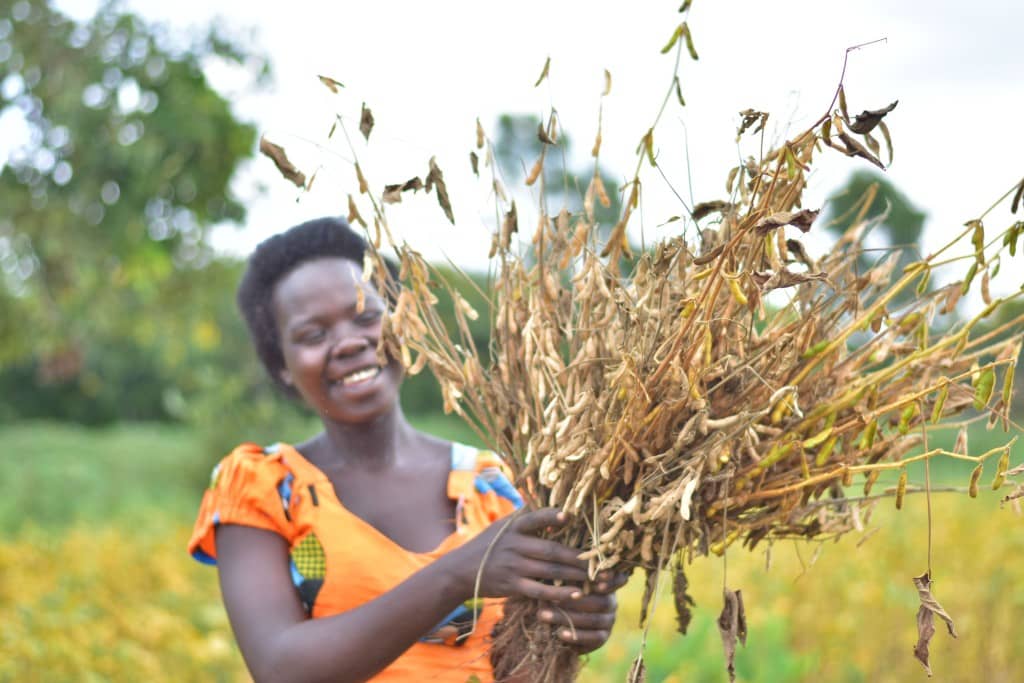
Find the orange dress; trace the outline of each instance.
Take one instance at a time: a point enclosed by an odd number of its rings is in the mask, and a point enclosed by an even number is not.
[[[282,536],[290,546],[292,581],[310,618],[328,617],[359,606],[388,591],[442,555],[466,542],[490,524],[520,507],[523,501],[508,479],[503,463],[492,453],[453,443],[447,489],[449,497],[456,501],[456,530],[431,552],[418,553],[405,550],[362,519],[348,511],[338,499],[329,478],[290,445],[280,444],[265,449],[250,443],[240,445],[214,469],[209,489],[205,492],[188,549],[198,561],[216,564],[215,528],[220,524],[236,524],[269,530]],[[463,604],[373,679],[377,681],[430,681],[464,683],[474,674],[482,681],[493,681],[488,651],[491,632],[501,613],[501,600],[484,600]],[[476,614],[476,628],[471,627]]]

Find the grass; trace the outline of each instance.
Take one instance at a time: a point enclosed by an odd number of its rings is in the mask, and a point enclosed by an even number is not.
[[[44,422],[0,427],[0,437],[8,447],[0,503],[0,681],[115,681],[248,680],[220,603],[215,572],[188,559],[183,549],[209,469],[219,456],[203,452],[190,432],[166,426],[130,425],[95,431]],[[727,585],[743,590],[751,629],[747,647],[738,651],[736,665],[740,681],[924,681],[924,672],[911,655],[917,598],[910,579],[928,566],[924,496],[908,496],[904,510],[897,512],[890,501],[881,502],[871,520],[870,538],[853,534],[834,544],[776,543],[767,569],[765,547],[728,553]],[[936,681],[1014,681],[1024,667],[1024,657],[1014,633],[1024,614],[1019,558],[1024,556],[1022,520],[985,485],[978,500],[946,493],[934,497],[933,564],[936,596],[956,621],[961,638],[954,641],[940,628],[931,645]],[[650,681],[725,681],[715,619],[721,606],[723,560],[715,557],[696,560],[687,571],[698,604],[689,636],[675,634],[671,596],[662,596],[653,613],[645,651]],[[636,608],[642,577],[636,577],[620,596],[619,618],[611,641],[590,659],[583,682],[623,681],[642,640]],[[448,431],[452,421],[443,417],[419,422],[422,428],[462,440],[475,441],[469,432]],[[967,473],[937,464],[937,476],[963,486]]]

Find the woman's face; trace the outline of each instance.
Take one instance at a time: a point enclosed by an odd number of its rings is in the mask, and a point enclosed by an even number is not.
[[[361,266],[347,259],[332,257],[305,262],[280,280],[273,291],[272,304],[285,365],[281,379],[297,390],[306,403],[324,418],[343,423],[367,423],[391,411],[397,404],[402,372],[400,364],[392,359],[384,368],[379,365],[376,352],[386,305],[371,283],[362,283]],[[360,288],[365,296],[363,311],[359,311],[358,301]]]

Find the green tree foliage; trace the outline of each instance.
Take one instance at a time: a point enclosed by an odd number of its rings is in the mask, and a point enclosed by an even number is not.
[[[206,238],[214,224],[242,219],[245,208],[233,197],[229,183],[240,162],[253,153],[255,128],[236,119],[228,100],[210,86],[201,67],[210,60],[227,61],[249,71],[255,82],[267,75],[265,63],[248,49],[213,32],[189,42],[122,10],[116,3],[104,3],[90,21],[78,24],[43,0],[3,0],[6,9],[0,13],[0,120],[19,137],[0,168],[0,356],[5,400],[11,383],[18,385],[22,405],[35,384],[59,386],[102,404],[104,384],[115,384],[123,405],[155,405],[173,369],[196,348],[212,349],[221,334],[217,319],[207,314],[217,305],[199,305],[211,276],[220,276]],[[234,284],[219,294],[230,299]]]
[[[574,165],[572,140],[566,133],[561,133],[554,147],[548,150],[544,171],[544,192],[550,214],[555,214],[564,206],[574,213],[582,212],[584,196],[593,174],[593,166],[585,164]],[[524,178],[540,155],[544,144],[537,134],[542,121],[534,115],[520,115],[504,114],[499,119],[494,144],[495,157],[502,173],[510,185]],[[605,207],[599,203],[595,203],[595,217],[606,233],[617,220],[621,212],[621,195],[615,190],[620,185],[603,169],[598,169],[608,193],[611,206]]]
[[[902,249],[901,265],[920,259],[919,247],[926,217],[926,213],[917,208],[889,179],[872,171],[861,170],[852,174],[848,181],[828,198],[827,207],[828,218],[827,229],[837,235],[842,234],[851,227],[863,210],[863,200],[872,185],[879,186],[874,199],[863,213],[863,218],[870,219],[885,216],[874,230],[884,241],[875,258],[864,257],[862,267],[866,270],[874,262],[886,257],[892,248]]]

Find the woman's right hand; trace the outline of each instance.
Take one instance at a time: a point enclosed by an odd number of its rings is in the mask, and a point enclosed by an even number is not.
[[[498,520],[469,542],[445,556],[450,563],[459,591],[467,597],[504,597],[519,596],[557,603],[581,597],[582,592],[580,587],[587,578],[587,562],[577,558],[578,551],[551,540],[539,538],[538,534],[547,528],[563,526],[567,520],[565,514],[555,508],[538,509]],[[548,582],[560,582],[568,585],[553,586]]]

